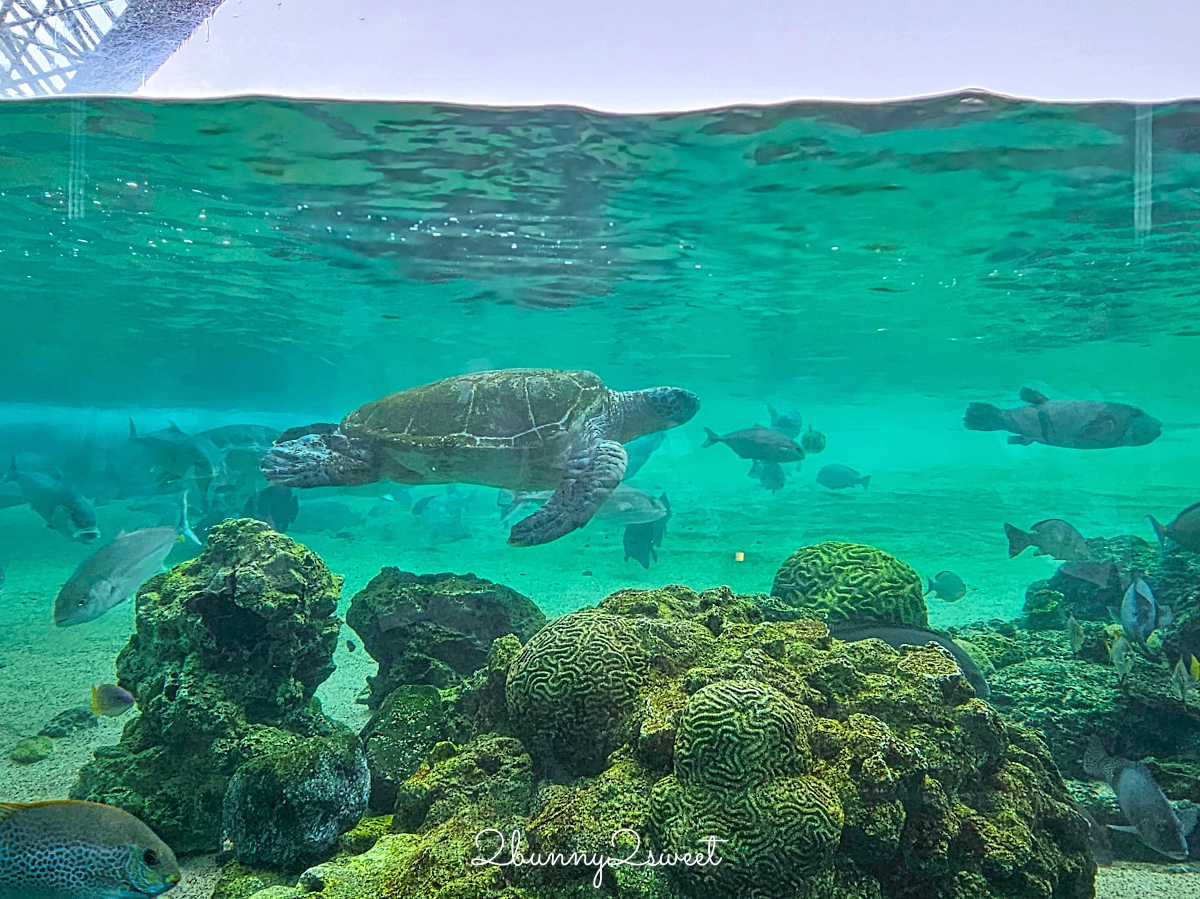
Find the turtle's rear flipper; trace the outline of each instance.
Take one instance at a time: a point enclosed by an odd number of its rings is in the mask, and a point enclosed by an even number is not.
[[[627,464],[627,457],[622,445],[614,441],[596,438],[579,446],[567,462],[565,476],[553,495],[538,511],[514,525],[510,531],[509,544],[515,546],[530,546],[548,543],[585,525],[609,497],[621,481]]]
[[[260,465],[261,471],[272,485],[299,488],[308,488],[330,486],[358,486],[381,480],[378,462],[372,454],[354,446],[340,434],[310,435],[275,445],[263,456]]]

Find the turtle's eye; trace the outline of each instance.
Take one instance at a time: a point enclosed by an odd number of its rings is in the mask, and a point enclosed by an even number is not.
[[[158,865],[160,860],[158,853],[152,849],[146,849],[143,854],[143,859],[146,864],[151,867],[154,867]]]

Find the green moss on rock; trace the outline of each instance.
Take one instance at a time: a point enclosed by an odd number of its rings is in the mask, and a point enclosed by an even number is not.
[[[393,690],[365,727],[361,734],[371,775],[371,808],[380,812],[390,812],[395,803],[397,786],[417,770],[433,746],[447,737],[447,723],[441,695],[437,688],[426,685],[403,685]]]
[[[929,628],[922,581],[914,570],[886,552],[867,545],[830,541],[802,548],[789,556],[776,575],[770,594],[807,615],[831,623],[848,622],[857,624],[876,623]]]
[[[377,708],[391,691],[403,684],[425,684],[446,688],[484,666],[493,640],[512,633],[525,642],[546,623],[546,618],[534,602],[511,588],[472,575],[442,574],[418,575],[390,567],[384,569],[353,597],[346,620],[359,636],[367,652],[379,663],[379,675],[369,678],[371,707]]]
[[[228,781],[238,767],[255,756],[284,749],[301,738],[334,732],[313,696],[318,686],[330,675],[340,621],[334,616],[341,584],[314,553],[259,521],[239,518],[215,526],[201,555],[147,581],[135,600],[136,630],[116,660],[118,681],[135,694],[140,715],[125,725],[119,745],[100,748],[81,770],[71,797],[117,805],[140,817],[178,852],[211,851],[217,848],[222,802]]]

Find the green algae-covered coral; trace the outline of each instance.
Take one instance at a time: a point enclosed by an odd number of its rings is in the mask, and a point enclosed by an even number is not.
[[[371,707],[377,708],[394,688],[403,684],[426,684],[445,688],[483,666],[493,640],[512,633],[525,642],[546,623],[546,618],[534,602],[511,588],[468,574],[440,574],[418,575],[387,566],[353,597],[346,620],[359,636],[367,652],[379,663],[379,675],[369,678]]]
[[[716,681],[692,695],[681,715],[675,752],[674,775],[662,779],[654,789],[651,822],[660,843],[667,852],[690,852],[712,840],[722,864],[679,868],[670,872],[686,895],[779,896],[795,890],[808,880],[832,873],[832,858],[844,821],[839,799],[826,783],[807,774],[811,763],[808,738],[816,722],[812,712],[765,683],[748,681]]]
[[[287,748],[302,737],[333,732],[313,697],[318,686],[330,675],[340,621],[334,615],[341,586],[319,557],[291,539],[252,519],[229,520],[213,528],[201,555],[149,580],[136,597],[136,630],[117,658],[118,682],[135,694],[140,715],[125,725],[119,745],[97,749],[94,759],[82,768],[70,796],[120,806],[144,820],[179,852],[216,850],[223,797],[230,777],[239,766],[255,756]]]
[[[801,548],[787,558],[776,574],[770,594],[810,617],[824,620],[833,625],[844,622],[859,624],[876,623],[925,628],[929,626],[921,579],[912,568],[884,551],[866,545],[832,541]]]
[[[393,826],[405,840],[376,843],[376,854],[325,863],[305,875],[340,884],[373,858],[365,892],[328,894],[374,898],[574,899],[600,891],[618,899],[1026,899],[1091,899],[1095,867],[1088,850],[1086,823],[1076,812],[1040,737],[1004,722],[992,707],[977,698],[951,658],[934,647],[905,647],[900,652],[877,640],[843,643],[816,620],[764,621],[751,610],[757,601],[725,589],[697,593],[673,586],[660,591],[623,591],[593,609],[563,617],[532,638],[506,669],[512,715],[460,746],[441,742],[398,791]],[[473,865],[471,859],[492,854],[501,835],[543,864]],[[637,840],[639,867],[605,863],[597,874],[597,855],[625,857]],[[703,858],[711,848],[720,865],[680,864],[681,853]]]
[[[509,667],[506,697],[510,715],[529,744],[575,773],[597,773],[609,753],[630,740],[636,732],[642,709],[639,690],[649,682],[649,664],[632,620],[595,610],[582,610],[557,619],[532,638]]]

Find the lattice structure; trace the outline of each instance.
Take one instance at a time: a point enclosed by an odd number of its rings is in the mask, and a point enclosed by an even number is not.
[[[129,93],[137,90],[216,9],[223,0],[0,0],[0,95],[9,99],[66,93]]]

